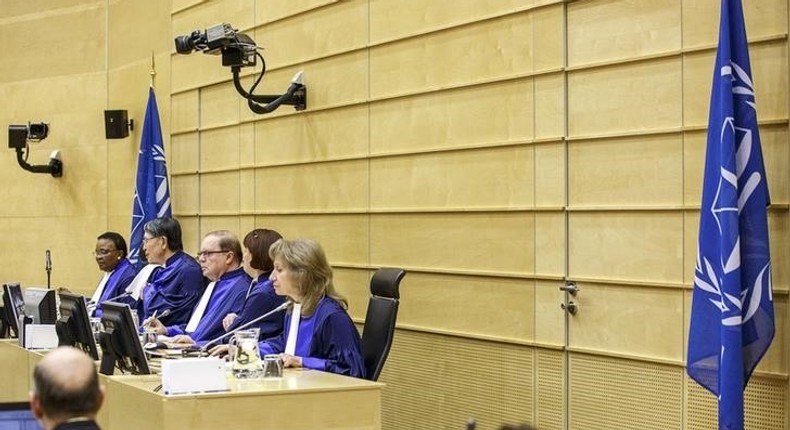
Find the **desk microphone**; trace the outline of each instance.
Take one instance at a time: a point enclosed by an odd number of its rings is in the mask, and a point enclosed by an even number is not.
[[[52,266],[51,253],[49,249],[48,248],[45,252],[45,269],[47,273],[47,288],[50,289],[51,287],[51,274]]]
[[[105,302],[114,302],[119,299],[129,296],[133,293],[130,292],[125,292],[121,294],[110,298],[103,301]],[[89,300],[88,305],[95,305],[99,304],[96,302],[90,301]]]
[[[276,313],[281,311],[287,308],[291,303],[290,301],[286,301],[276,308],[254,319],[249,322],[238,327],[216,338],[209,341],[202,346],[199,351],[202,353],[205,353],[210,345],[212,345],[221,340],[264,319],[269,317]]]

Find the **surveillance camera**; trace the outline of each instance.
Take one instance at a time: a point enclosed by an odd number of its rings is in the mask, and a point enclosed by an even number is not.
[[[233,29],[230,24],[222,23],[208,28],[204,31],[196,30],[188,35],[176,36],[175,41],[176,52],[180,54],[189,54],[194,51],[201,51],[207,54],[217,55],[222,54],[222,65],[230,67],[247,67],[256,65],[256,59],[257,45],[250,37]]]
[[[28,134],[27,139],[33,141],[39,141],[45,139],[48,135],[48,124],[41,122],[43,123],[30,123],[28,127]]]

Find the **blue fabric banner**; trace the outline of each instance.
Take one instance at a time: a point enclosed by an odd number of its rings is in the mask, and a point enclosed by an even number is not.
[[[143,228],[146,222],[158,217],[171,217],[171,204],[167,171],[160,121],[154,90],[150,87],[148,101],[145,115],[138,161],[135,192],[133,202],[132,222],[131,226],[129,258],[134,264],[139,264],[143,235]]]
[[[687,369],[689,376],[718,397],[719,429],[740,430],[744,428],[744,390],[754,369],[769,347],[774,335],[774,315],[772,299],[770,254],[767,219],[767,207],[770,201],[758,129],[755,100],[741,0],[722,0],[721,7],[719,42],[713,76],[695,275],[688,344]]]

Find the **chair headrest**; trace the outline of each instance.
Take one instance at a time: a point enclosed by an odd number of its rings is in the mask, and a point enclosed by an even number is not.
[[[381,268],[376,271],[371,280],[370,287],[372,295],[385,297],[399,299],[399,285],[406,272],[400,268]]]

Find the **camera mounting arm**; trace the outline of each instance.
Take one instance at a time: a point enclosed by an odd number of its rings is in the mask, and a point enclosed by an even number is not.
[[[16,152],[18,164],[25,170],[34,173],[48,173],[55,177],[62,177],[63,173],[63,165],[60,159],[60,152],[56,150],[51,153],[49,163],[46,165],[30,165],[24,158],[23,148],[16,148]]]
[[[239,94],[243,97],[248,100],[248,105],[251,110],[258,114],[263,114],[272,112],[282,105],[293,105],[296,111],[300,111],[306,109],[306,95],[307,89],[303,82],[302,71],[297,72],[293,77],[290,85],[284,94],[280,95],[253,95],[246,91],[241,85],[239,75],[240,67],[233,66],[232,69],[234,86]],[[258,103],[266,103],[264,106]]]

